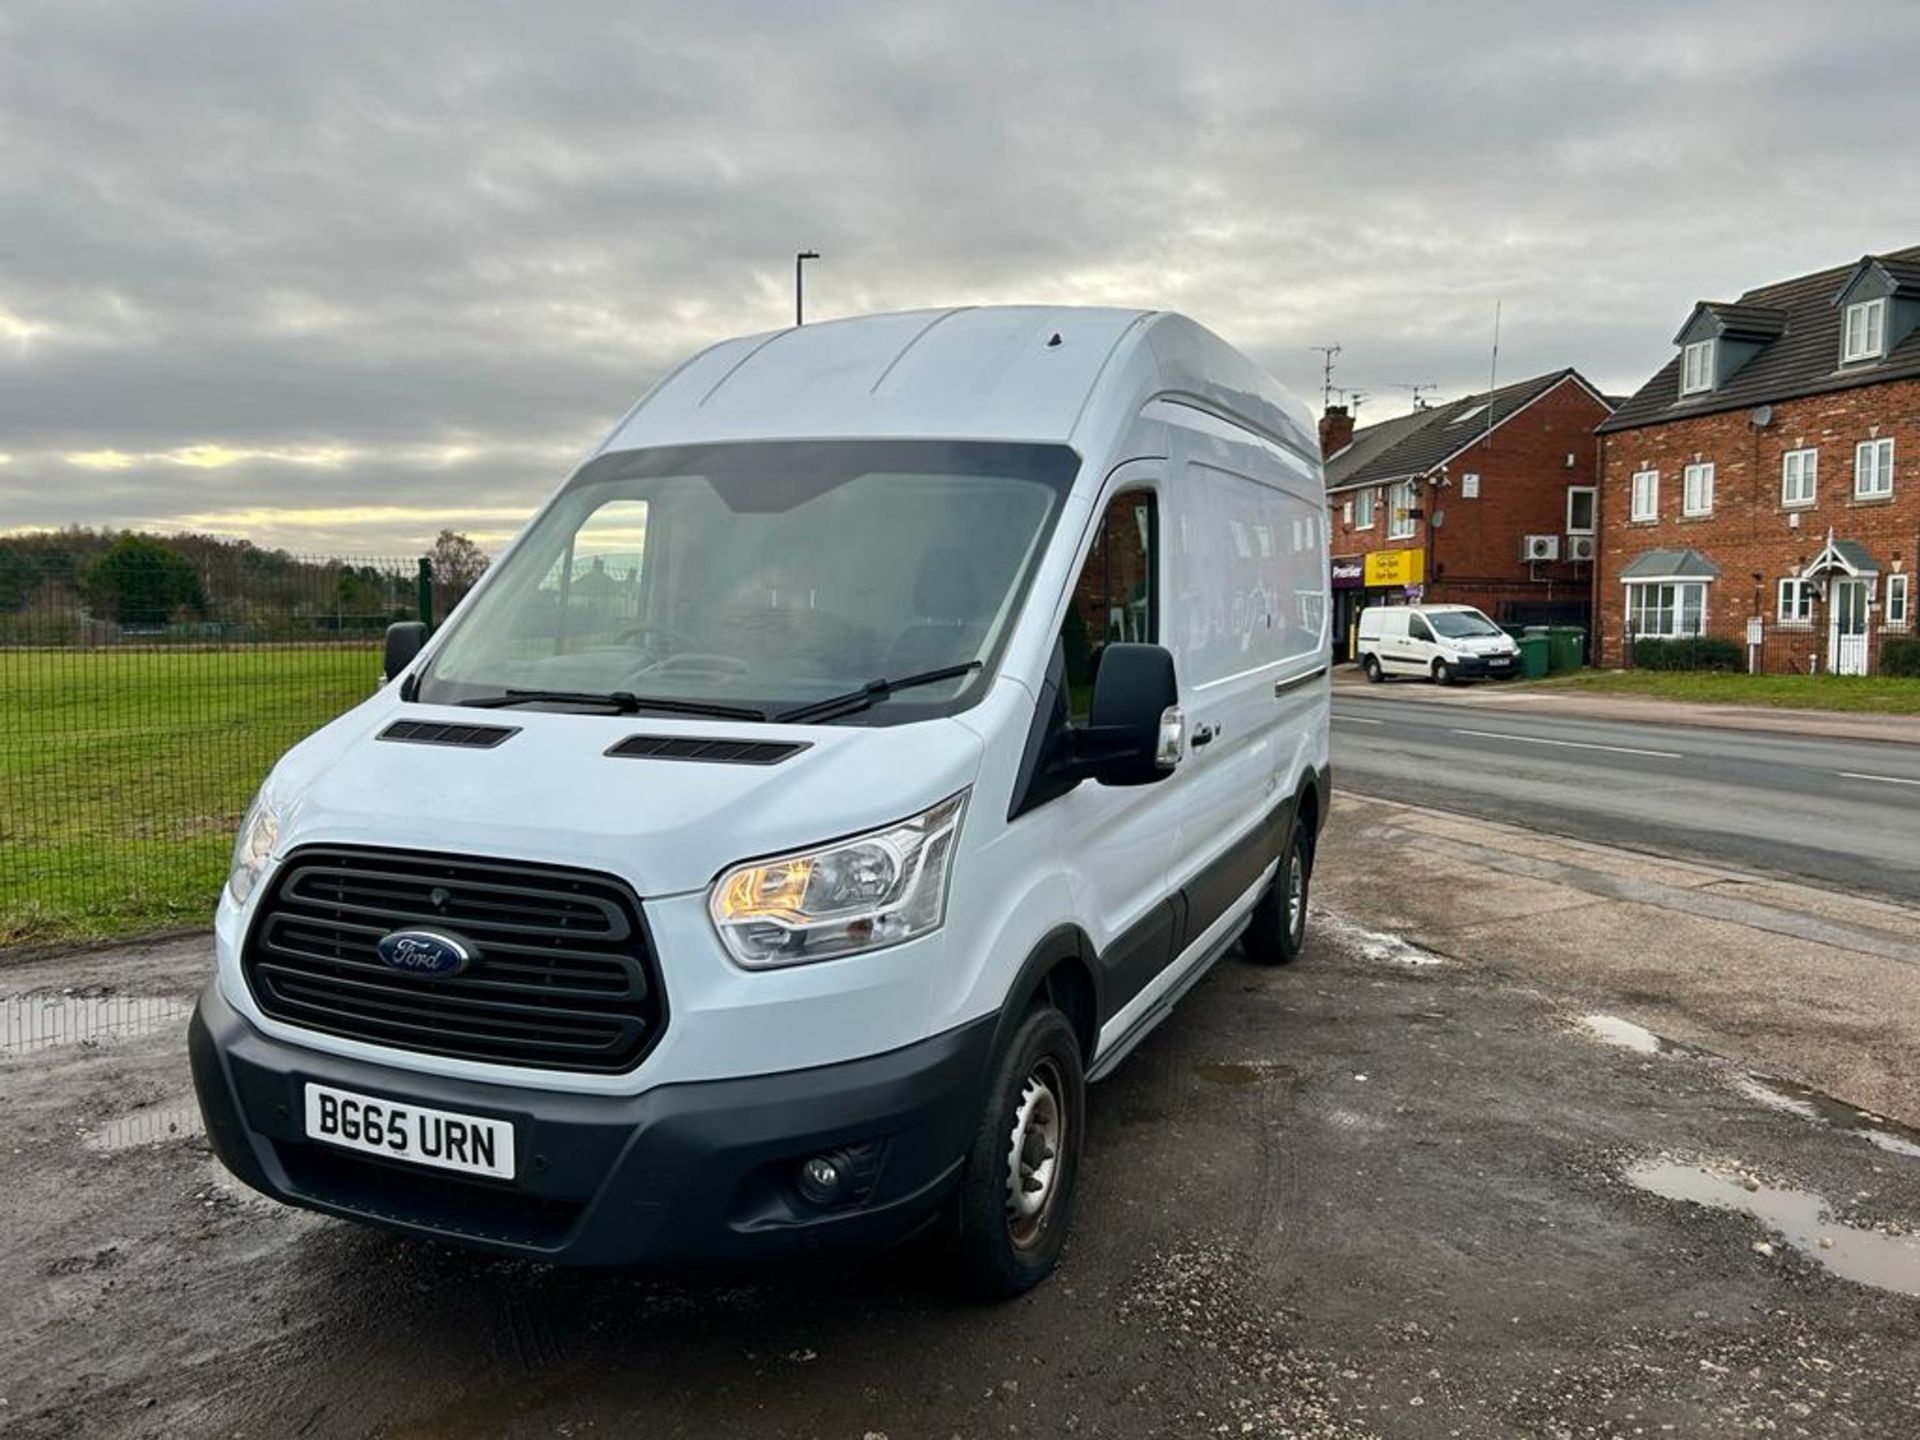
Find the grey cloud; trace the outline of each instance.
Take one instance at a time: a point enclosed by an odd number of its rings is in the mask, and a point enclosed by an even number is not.
[[[340,5],[17,3],[0,13],[0,455],[0,527],[391,505],[362,524],[254,521],[265,539],[376,550],[413,544],[425,511],[451,522],[535,503],[557,473],[548,457],[588,444],[665,364],[710,339],[786,323],[793,249],[825,251],[809,279],[815,314],[1022,298],[1187,309],[1317,399],[1317,342],[1341,343],[1340,381],[1371,392],[1368,419],[1405,405],[1390,382],[1433,379],[1454,394],[1485,384],[1494,301],[1503,302],[1502,375],[1577,365],[1604,388],[1629,389],[1656,366],[1689,302],[1913,240],[1910,100],[1862,59],[1914,50],[1920,9],[1897,0],[1832,9],[1784,3],[1406,3],[904,7],[840,4]],[[76,470],[61,454],[109,449],[143,457],[206,443],[241,448],[345,447],[358,458],[336,471],[252,459],[209,471],[145,460],[121,471]],[[457,441],[471,448],[457,464],[421,464],[418,452]],[[42,328],[9,340],[8,319]]]

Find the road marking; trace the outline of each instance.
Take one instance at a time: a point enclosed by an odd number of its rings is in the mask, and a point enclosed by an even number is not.
[[[1453,729],[1452,734],[1566,748],[1575,748],[1660,758],[1686,758],[1682,753],[1581,742],[1576,742],[1468,729]]]
[[[1920,779],[1895,777],[1854,772],[1836,772],[1843,778],[1847,778],[1900,785],[1920,787]]]
[[[1384,725],[1386,721],[1343,714],[1339,712],[1334,712],[1333,719],[1345,723],[1355,723],[1369,725]]]

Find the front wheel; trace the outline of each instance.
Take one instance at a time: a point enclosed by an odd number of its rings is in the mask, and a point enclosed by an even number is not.
[[[1285,965],[1297,959],[1305,943],[1312,856],[1311,840],[1297,816],[1278,866],[1273,884],[1252,910],[1242,943],[1248,957],[1262,964]]]
[[[1435,683],[1441,686],[1449,686],[1455,683],[1456,676],[1453,668],[1446,660],[1436,660],[1433,664],[1432,672]]]
[[[1065,1016],[1049,1006],[1033,1010],[1017,1029],[997,1070],[970,1148],[966,1177],[956,1203],[958,1225],[952,1257],[956,1279],[981,1298],[1003,1299],[1018,1296],[1048,1276],[1056,1266],[1070,1222],[1084,1126],[1085,1086],[1079,1042]]]

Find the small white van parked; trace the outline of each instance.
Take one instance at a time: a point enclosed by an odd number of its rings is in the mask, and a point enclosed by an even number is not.
[[[1355,653],[1366,678],[1377,683],[1394,674],[1421,676],[1443,685],[1470,678],[1511,678],[1519,673],[1519,645],[1478,609],[1462,605],[1410,605],[1367,608],[1359,616]]]
[[[1236,939],[1254,960],[1283,964],[1301,950],[1315,841],[1329,808],[1328,567],[1320,454],[1311,413],[1243,357],[1190,320],[1164,313],[1005,307],[877,316],[729,340],[663,379],[544,507],[439,633],[390,632],[387,687],[281,759],[245,820],[216,918],[218,968],[191,1025],[192,1071],[215,1152],[239,1178],[284,1202],[408,1233],[564,1264],[688,1263],[890,1243],[937,1224],[978,1289],[1014,1294],[1050,1272],[1069,1222],[1085,1130],[1084,1085],[1114,1068]]]

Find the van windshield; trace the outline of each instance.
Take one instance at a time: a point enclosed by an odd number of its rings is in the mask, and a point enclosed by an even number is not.
[[[979,669],[910,689],[861,716],[874,724],[944,712],[991,669],[1078,468],[1078,456],[1063,446],[967,442],[746,442],[633,451],[602,457],[587,465],[539,517],[459,616],[420,681],[417,697],[431,703],[485,702],[518,691],[614,694],[776,713],[867,685],[977,662]]]
[[[1449,638],[1469,638],[1495,636],[1504,633],[1486,617],[1477,611],[1444,611],[1428,613],[1427,617],[1436,633]]]

